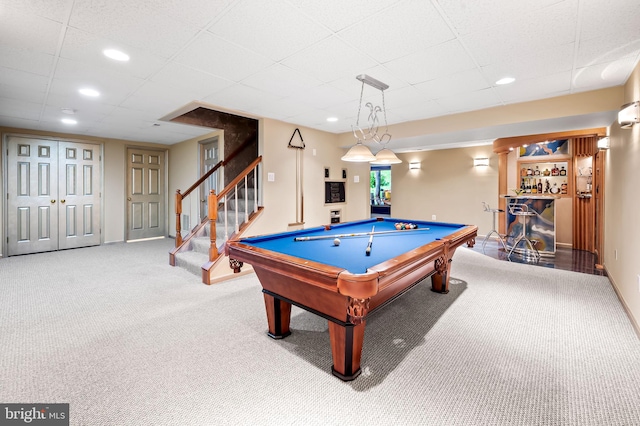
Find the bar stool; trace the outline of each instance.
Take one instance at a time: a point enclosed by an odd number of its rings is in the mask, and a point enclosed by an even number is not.
[[[491,235],[495,233],[498,237],[498,238],[501,243],[506,253],[508,250],[504,240],[496,229],[496,218],[497,214],[505,212],[501,209],[491,209],[489,205],[485,202],[483,202],[484,212],[491,212],[493,215],[493,226],[492,230],[488,233],[483,241],[482,246],[483,254],[485,249],[485,246]]]
[[[508,255],[509,260],[516,246],[524,240],[525,244],[524,252],[529,251],[533,254],[536,263],[540,260],[540,255],[535,245],[535,243],[530,240],[527,234],[527,229],[528,219],[531,217],[536,216],[536,212],[530,211],[528,205],[520,203],[513,203],[508,205],[509,212],[516,217],[516,219],[520,221],[522,225],[522,230],[520,234],[516,239]]]

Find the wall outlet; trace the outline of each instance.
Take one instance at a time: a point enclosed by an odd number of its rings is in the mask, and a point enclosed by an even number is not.
[[[436,217],[436,215],[435,214],[431,216],[431,220],[433,220],[433,221],[437,220]]]
[[[274,182],[275,180],[275,173],[270,172],[269,171],[267,180],[270,182]]]

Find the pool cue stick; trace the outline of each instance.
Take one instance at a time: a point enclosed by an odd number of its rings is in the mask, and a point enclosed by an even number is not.
[[[369,241],[365,253],[366,251],[366,256],[369,256],[371,252],[374,235],[375,225],[372,228],[372,232],[371,230]]]
[[[299,237],[295,237],[294,240],[298,242],[303,241],[310,241],[324,239],[344,238],[351,237],[356,237],[367,236],[373,234],[370,232],[363,232],[361,233],[340,234],[328,235],[315,236]],[[382,231],[374,232],[374,235],[390,234],[395,233],[407,232],[411,232],[426,231],[431,229],[429,228],[417,228],[413,229],[397,230]]]

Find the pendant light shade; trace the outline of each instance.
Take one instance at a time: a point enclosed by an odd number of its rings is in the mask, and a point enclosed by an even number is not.
[[[385,147],[387,143],[391,140],[391,136],[388,132],[384,91],[390,87],[388,85],[362,73],[355,78],[362,82],[356,124],[352,128],[354,136],[358,142],[341,158],[343,161],[358,162],[369,162],[380,165],[397,164],[402,162],[391,150]],[[369,109],[368,120],[368,127],[361,129],[359,121],[360,115],[363,104],[363,93],[365,84],[366,84],[380,91],[382,100],[382,107],[376,106],[371,102],[367,102],[364,106]],[[375,157],[368,147],[363,144],[363,142],[375,142],[382,148]],[[385,128],[384,132],[378,132],[379,126],[379,122],[378,113],[383,113]]]
[[[403,162],[396,156],[394,152],[387,148],[384,148],[377,153],[374,160],[370,163],[375,165],[379,165],[398,164]]]
[[[340,159],[348,162],[370,162],[375,160],[377,158],[372,153],[369,148],[358,141],[358,143],[349,149],[349,151]]]

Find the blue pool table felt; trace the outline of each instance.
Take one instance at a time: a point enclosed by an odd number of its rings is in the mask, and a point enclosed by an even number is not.
[[[366,272],[368,268],[452,234],[466,225],[457,224],[406,220],[389,218],[379,221],[375,219],[341,224],[333,224],[330,230],[326,230],[322,227],[312,228],[296,231],[242,239],[242,243],[268,250],[344,269],[355,274],[361,274]],[[338,234],[367,233],[375,226],[374,232],[389,231],[395,231],[395,224],[399,222],[418,224],[418,230],[402,231],[378,235],[374,235],[372,249],[369,256],[365,255],[369,239],[369,235],[361,236],[340,238],[340,245],[335,247],[333,238],[319,239],[304,241],[293,241],[297,237],[305,237],[332,236]]]

